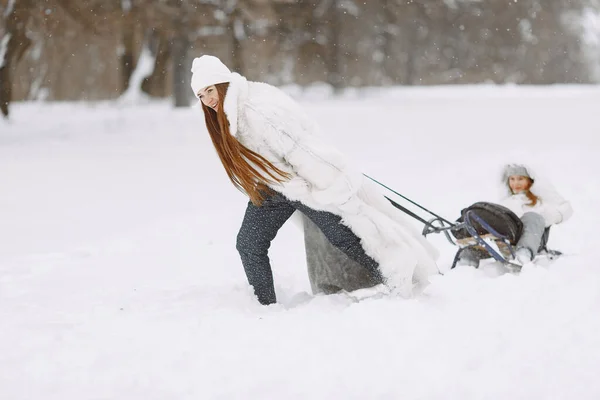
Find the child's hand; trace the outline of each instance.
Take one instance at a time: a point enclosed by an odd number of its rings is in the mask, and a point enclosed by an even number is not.
[[[545,221],[547,227],[562,222],[563,217],[556,207],[549,206],[547,205],[543,205],[538,212],[542,215]]]

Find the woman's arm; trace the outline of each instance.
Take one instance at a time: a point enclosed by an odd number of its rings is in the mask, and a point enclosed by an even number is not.
[[[310,131],[310,125],[308,121],[303,120],[301,116],[283,112],[279,115],[270,108],[268,112],[262,112],[253,107],[249,107],[248,114],[249,119],[253,124],[253,129],[260,130],[268,142],[281,157],[292,167],[296,174],[308,183],[314,200],[322,204],[331,204],[340,205],[346,203],[358,190],[362,184],[363,178],[362,174],[354,169],[343,154],[314,135]]]

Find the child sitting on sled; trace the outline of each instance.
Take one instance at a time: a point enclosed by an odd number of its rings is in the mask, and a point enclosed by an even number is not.
[[[522,164],[508,164],[502,169],[501,182],[505,195],[498,203],[511,211],[521,220],[523,229],[517,242],[514,262],[523,265],[532,261],[541,249],[545,248],[549,227],[564,222],[570,218],[573,212],[571,205],[549,183],[544,182],[535,175],[530,167]],[[487,252],[479,248],[466,248],[460,254],[458,264],[478,267],[481,259],[491,257]]]

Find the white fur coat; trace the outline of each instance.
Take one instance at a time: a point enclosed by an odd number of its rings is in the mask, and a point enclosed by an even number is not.
[[[360,239],[366,253],[379,263],[381,271],[389,285],[409,291],[413,282],[426,283],[430,275],[439,273],[435,260],[439,257],[436,249],[412,226],[405,215],[390,204],[373,183],[364,178],[361,172],[355,169],[341,153],[323,141],[313,120],[307,116],[296,102],[279,89],[264,83],[250,82],[240,75],[234,73],[223,106],[229,122],[231,132],[242,144],[265,157],[280,169],[291,174],[293,178],[281,185],[272,185],[272,188],[292,200],[299,201],[312,209],[328,211],[340,216],[343,224],[349,227]]]
[[[538,197],[538,201],[535,206],[530,205],[531,202],[524,193],[512,194],[508,182],[506,167],[502,169],[501,178],[501,192],[503,195],[500,204],[508,208],[520,217],[527,212],[534,212],[540,214],[544,218],[546,227],[564,222],[570,218],[573,213],[573,210],[570,203],[562,196],[558,192],[551,184],[533,170],[531,166],[523,165],[534,182],[530,189],[531,192]]]

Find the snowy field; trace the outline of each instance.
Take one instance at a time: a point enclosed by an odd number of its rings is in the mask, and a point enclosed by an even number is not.
[[[551,231],[550,246],[567,254],[549,266],[526,269],[519,275],[503,274],[495,267],[449,269],[455,249],[440,236],[429,237],[442,253],[438,264],[445,274],[435,279],[423,295],[407,301],[396,298],[370,299],[355,303],[347,295],[311,296],[306,270],[301,233],[290,220],[273,243],[271,255],[279,304],[262,308],[252,296],[234,246],[247,199],[231,186],[214,152],[198,109],[173,110],[168,103],[14,104],[11,122],[0,121],[0,400],[347,399],[594,399],[600,399],[600,267],[597,250],[600,244],[600,165],[597,118],[600,87],[500,88],[485,86],[355,91],[333,100],[317,90],[301,93],[290,88],[343,151],[351,155],[365,172],[447,218],[456,218],[461,209],[478,200],[495,200],[498,167],[515,154],[529,158],[573,204],[574,217]]]

